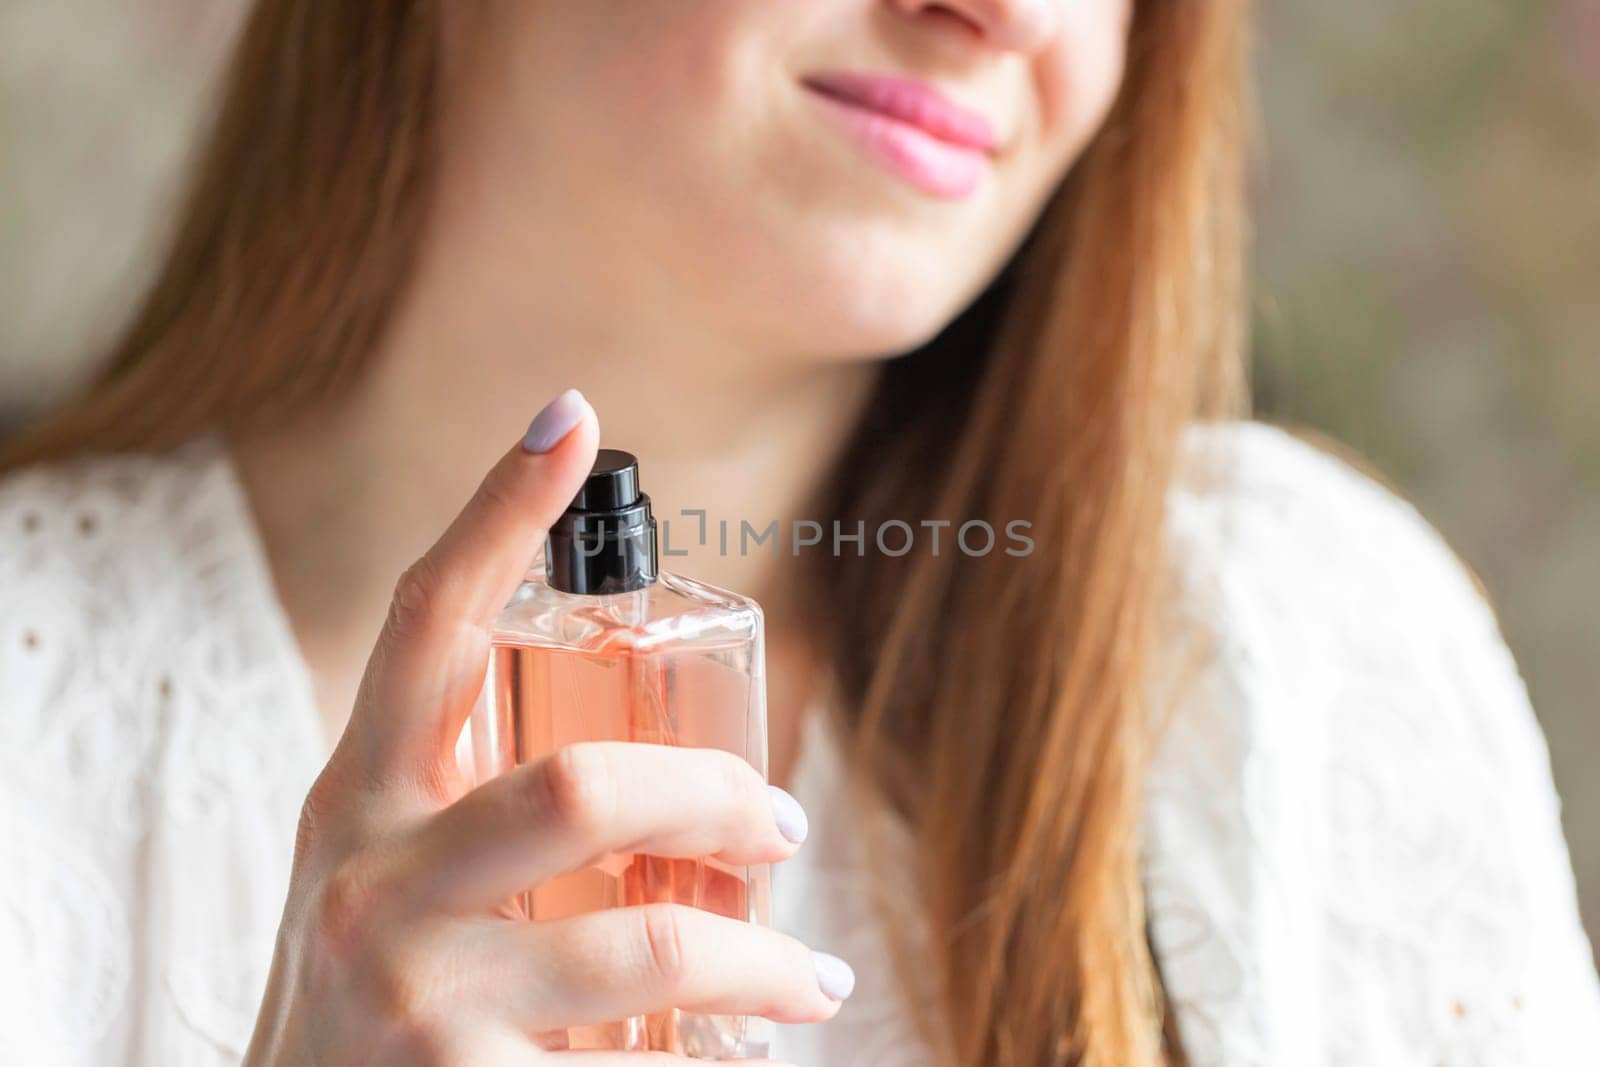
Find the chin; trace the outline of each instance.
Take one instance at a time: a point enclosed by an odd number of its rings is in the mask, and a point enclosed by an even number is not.
[[[915,349],[935,337],[965,306],[955,297],[931,294],[925,291],[918,294],[879,294],[874,290],[857,289],[829,295],[813,292],[811,298],[785,309],[789,329],[800,351],[840,359],[889,358]]]
[[[846,359],[887,358],[911,351],[931,340],[953,320],[982,289],[987,278],[928,269],[960,258],[924,249],[916,256],[873,254],[861,248],[851,260],[828,257],[809,270],[796,272],[791,260],[783,290],[801,298],[779,300],[769,307],[788,350]]]

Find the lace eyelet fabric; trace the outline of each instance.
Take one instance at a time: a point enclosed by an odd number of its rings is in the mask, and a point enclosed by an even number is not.
[[[325,757],[307,673],[299,661],[226,453],[207,438],[166,456],[105,456],[15,473],[0,484],[0,589],[8,609],[0,619],[0,985],[0,1062],[34,1064],[238,1064],[253,1025],[287,885],[289,860],[301,799]]]
[[[1582,929],[1545,746],[1516,665],[1470,575],[1413,507],[1338,460],[1274,426],[1231,421],[1191,426],[1169,502],[1169,566],[1149,693],[1153,748],[1142,831],[1151,938],[1187,1053],[1196,1067],[1557,1067],[1600,1063],[1600,982]],[[286,889],[298,806],[327,754],[307,669],[284,615],[228,451],[205,437],[166,455],[104,455],[17,472],[0,481],[0,906],[0,1063],[204,1067],[241,1061],[263,987]],[[839,744],[821,707],[811,718],[793,790],[813,817],[808,845],[775,873],[776,925],[855,964],[859,989],[832,1024],[780,1028],[776,1057],[828,1067],[934,1067],[941,1059],[913,1026],[915,994],[900,987],[870,888],[874,872],[892,881],[909,840],[890,825],[870,870],[861,825],[875,814],[852,810]],[[912,944],[925,953],[935,938],[914,926]]]

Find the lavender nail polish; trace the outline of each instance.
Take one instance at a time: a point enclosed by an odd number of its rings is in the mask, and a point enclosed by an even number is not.
[[[813,951],[813,954],[819,986],[824,995],[835,1001],[843,1001],[851,995],[855,987],[856,979],[853,969],[842,959],[825,953]]]
[[[582,393],[577,388],[569,388],[549,403],[534,417],[522,441],[525,450],[534,453],[545,453],[555,447],[580,421],[587,405]]]
[[[808,835],[809,829],[808,818],[803,808],[791,794],[776,786],[769,786],[777,828],[785,839],[794,844],[803,843]]]

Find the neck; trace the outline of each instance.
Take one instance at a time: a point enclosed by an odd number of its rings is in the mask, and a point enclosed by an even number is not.
[[[878,368],[871,362],[802,363],[733,350],[712,331],[693,332],[676,323],[585,319],[560,306],[541,314],[523,298],[507,301],[515,311],[492,318],[483,306],[486,290],[467,287],[468,307],[435,305],[451,291],[413,298],[360,390],[343,403],[304,416],[293,425],[238,440],[235,452],[289,619],[300,641],[331,731],[339,732],[399,572],[422,553],[459,510],[491,463],[518,438],[536,408],[569,384],[582,388],[600,414],[603,444],[635,452],[658,516],[669,521],[673,555],[662,557],[662,566],[760,599],[769,617],[775,772],[782,767],[781,737],[800,728],[783,722],[786,688],[800,704],[809,687],[779,663],[810,661],[805,635],[787,620],[794,601],[794,558],[761,550],[720,552],[714,532],[704,548],[693,544],[697,524],[679,511],[702,508],[710,520],[749,521],[756,527],[810,515],[806,507],[863,408]]]
[[[796,567],[792,556],[760,551],[720,553],[714,534],[706,547],[690,545],[693,519],[672,520],[685,508],[757,527],[807,516],[807,505],[863,409],[880,367],[876,361],[816,358],[781,350],[754,309],[732,306],[704,279],[689,278],[612,239],[581,191],[554,187],[538,155],[469,108],[449,121],[427,236],[399,311],[355,394],[280,429],[236,441],[236,455],[290,620],[318,683],[325,714],[337,733],[398,576],[444,530],[493,461],[516,440],[537,408],[568,385],[583,389],[600,417],[603,444],[636,453],[658,516],[668,519],[673,549],[691,547],[689,556],[663,555],[662,566],[759,599],[767,612],[775,747],[782,729],[781,662],[804,658],[784,646],[805,643],[791,617]]]

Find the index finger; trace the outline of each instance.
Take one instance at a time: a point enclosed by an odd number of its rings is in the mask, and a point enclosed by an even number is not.
[[[492,624],[518,585],[552,524],[573,500],[595,461],[599,432],[595,412],[577,389],[569,389],[540,411],[523,438],[492,467],[468,503],[433,546],[404,573],[397,584],[388,615],[364,675],[350,725],[340,747],[354,746],[372,779],[437,773],[450,754],[460,729],[483,683]]]

